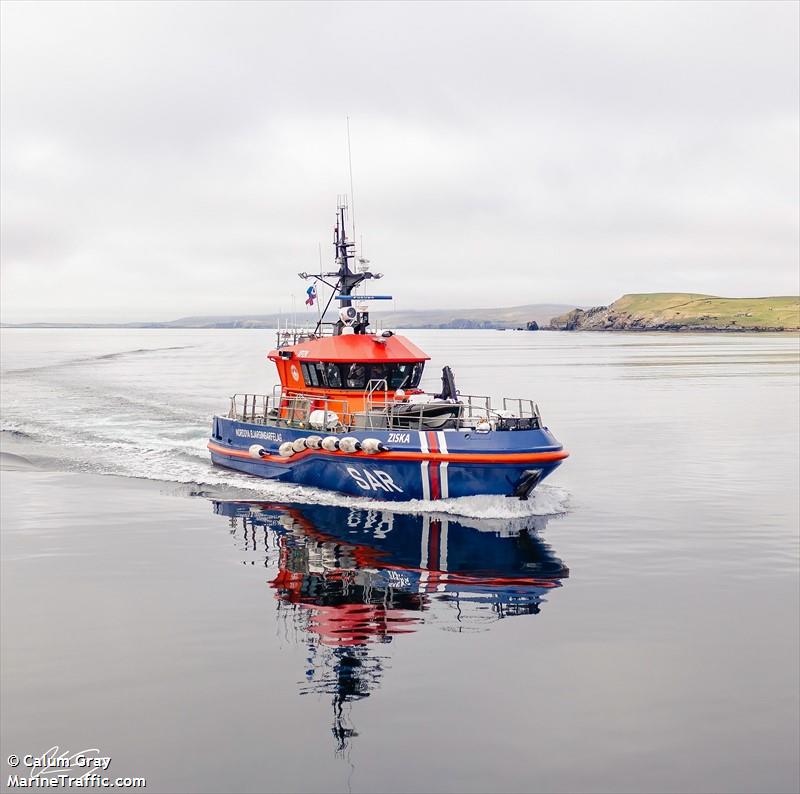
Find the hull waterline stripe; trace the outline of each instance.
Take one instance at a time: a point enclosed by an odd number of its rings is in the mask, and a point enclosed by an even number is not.
[[[570,455],[566,450],[526,453],[450,453],[446,454],[434,453],[391,451],[369,455],[362,452],[348,453],[306,449],[287,458],[276,455],[267,455],[257,460],[278,464],[288,464],[312,455],[317,455],[330,457],[384,460],[395,460],[444,461],[466,463],[516,463],[553,462],[563,460]],[[248,458],[254,460],[248,451],[224,446],[209,442],[206,447],[211,451],[231,457]]]

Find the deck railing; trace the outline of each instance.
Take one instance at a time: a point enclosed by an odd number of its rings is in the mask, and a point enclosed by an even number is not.
[[[253,423],[266,424],[267,422],[270,403],[270,399],[267,395],[259,394],[235,394],[230,399],[230,409],[227,417]]]
[[[305,327],[288,327],[280,329],[276,333],[276,348],[280,349],[284,347],[300,344],[310,340],[334,335],[334,331],[335,323],[329,322],[322,322],[319,326]]]
[[[532,418],[541,419],[538,405],[529,399],[521,398],[503,398],[503,410],[513,412],[518,418]]]
[[[259,424],[270,424],[274,423],[303,428],[311,427],[311,413],[318,412],[320,428],[348,428],[353,423],[348,400],[301,394],[284,396],[278,386],[272,395],[258,394],[236,394],[231,397],[228,418]]]
[[[339,322],[324,321],[313,325],[299,326],[287,326],[276,331],[276,349],[299,344],[315,339],[334,336],[337,334]],[[370,334],[374,335],[382,333],[383,325],[379,322],[370,323]]]
[[[403,402],[394,400],[385,394],[385,381],[371,382],[361,401],[356,404],[345,399],[306,394],[284,395],[280,386],[276,386],[272,395],[258,394],[236,394],[231,397],[228,418],[255,424],[275,424],[324,432],[347,432],[354,429],[409,429],[413,430],[454,428],[471,429],[488,426],[500,430],[529,429],[541,427],[541,418],[538,407],[532,400],[520,398],[502,398],[503,409],[495,409],[489,396],[459,394],[459,403]],[[431,406],[447,409],[437,417],[431,416]],[[426,397],[434,398],[434,394],[424,393]]]

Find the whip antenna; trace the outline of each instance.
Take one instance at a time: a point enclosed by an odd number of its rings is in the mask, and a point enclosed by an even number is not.
[[[349,172],[351,193],[350,194],[350,210],[351,214],[352,236],[354,241],[356,240],[355,225],[354,195],[353,190],[353,180],[352,161],[350,135],[350,121],[349,116],[346,117],[347,125],[347,142],[348,156]]]

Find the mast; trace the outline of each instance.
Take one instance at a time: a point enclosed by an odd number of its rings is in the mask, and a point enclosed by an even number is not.
[[[355,258],[355,242],[347,240],[346,223],[346,214],[347,206],[346,201],[341,201],[337,210],[337,223],[334,231],[335,261],[339,265],[337,289],[339,293],[342,308],[352,306],[352,301],[349,297],[352,293],[353,289],[365,279],[375,277],[370,273],[355,273],[350,267],[350,260]]]
[[[367,268],[367,260],[360,260],[362,267],[357,271],[349,265],[356,258],[354,241],[348,240],[346,222],[347,203],[346,196],[340,196],[337,208],[337,216],[333,239],[335,254],[335,263],[339,268],[333,272],[322,272],[317,275],[302,273],[297,274],[304,279],[313,278],[332,288],[332,293],[323,311],[322,311],[314,333],[318,333],[328,308],[335,298],[340,304],[340,318],[335,324],[334,334],[340,335],[345,325],[351,326],[356,333],[365,333],[369,322],[369,311],[360,311],[347,320],[342,319],[342,310],[351,309],[354,297],[353,290],[366,279],[380,279],[383,274],[370,272]],[[384,299],[384,296],[370,296],[374,299]],[[325,280],[335,278],[335,282]]]
[[[340,196],[337,208],[336,224],[334,228],[333,241],[337,271],[314,274],[303,272],[297,274],[303,279],[312,279],[323,283],[333,291],[320,315],[314,333],[319,333],[328,309],[334,300],[339,301],[339,318],[334,325],[334,335],[341,335],[346,326],[350,328],[346,333],[353,332],[359,334],[365,333],[369,323],[369,313],[364,304],[357,312],[353,312],[353,300],[389,300],[392,296],[382,295],[357,296],[353,294],[354,289],[365,280],[382,278],[382,274],[370,272],[368,260],[361,258],[357,270],[354,261],[351,268],[351,261],[356,260],[355,243],[348,239],[346,226],[347,196]],[[350,310],[347,317],[343,317],[345,310]]]

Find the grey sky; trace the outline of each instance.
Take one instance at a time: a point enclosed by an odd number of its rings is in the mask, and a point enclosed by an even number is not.
[[[731,295],[798,293],[800,149],[798,3],[325,3],[2,3],[2,320],[168,320],[182,315],[274,311],[303,294],[295,272],[316,268],[320,241],[327,262],[337,194],[348,192],[344,115],[351,116],[357,235],[401,307],[508,305],[537,302],[607,303],[626,291],[692,291]]]

